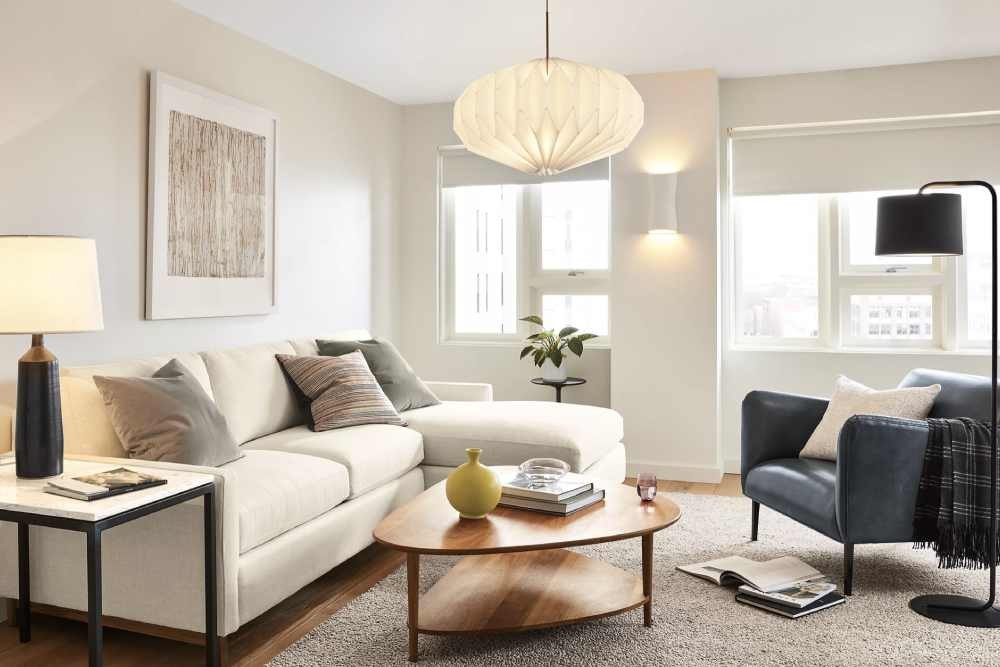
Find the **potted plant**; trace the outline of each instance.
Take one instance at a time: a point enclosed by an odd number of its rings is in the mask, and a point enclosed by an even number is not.
[[[582,356],[585,341],[596,338],[596,334],[586,333],[579,333],[577,328],[569,326],[563,328],[557,333],[552,329],[545,329],[542,317],[531,315],[519,320],[540,326],[543,330],[526,337],[528,344],[521,351],[520,356],[521,360],[530,354],[535,365],[542,369],[542,377],[547,380],[558,382],[564,381],[567,377],[566,368],[564,363],[567,349],[578,357]]]

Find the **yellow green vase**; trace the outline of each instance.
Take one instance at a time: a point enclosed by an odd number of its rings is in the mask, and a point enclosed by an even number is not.
[[[496,507],[501,497],[501,485],[495,473],[478,461],[482,450],[478,448],[469,448],[465,450],[469,460],[455,469],[448,477],[446,483],[446,495],[449,502],[459,513],[462,518],[471,519],[481,519]]]

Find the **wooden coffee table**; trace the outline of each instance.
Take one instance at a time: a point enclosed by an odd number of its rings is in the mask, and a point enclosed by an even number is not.
[[[645,626],[652,624],[652,572],[653,534],[677,521],[681,513],[677,505],[661,495],[649,503],[641,503],[633,486],[610,485],[604,501],[567,517],[499,507],[482,520],[461,519],[445,498],[445,485],[440,482],[385,518],[373,531],[377,542],[407,554],[409,659],[416,662],[418,634],[472,634],[545,628],[605,617],[643,606]],[[642,577],[571,551],[565,548],[641,537]],[[465,556],[423,596],[418,595],[420,555],[460,555]]]

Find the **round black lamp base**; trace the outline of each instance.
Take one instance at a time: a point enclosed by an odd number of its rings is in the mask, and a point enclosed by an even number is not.
[[[982,610],[984,601],[964,596],[948,595],[923,595],[912,599],[909,604],[911,609],[921,615],[941,622],[969,627],[1000,628],[1000,609],[993,607]]]

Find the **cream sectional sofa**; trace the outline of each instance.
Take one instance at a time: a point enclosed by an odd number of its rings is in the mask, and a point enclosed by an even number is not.
[[[275,358],[275,354],[318,354],[314,339],[298,339],[214,352],[165,356],[138,361],[62,369],[62,390],[66,455],[104,458],[118,465],[124,455],[92,379],[93,375],[148,376],[174,356],[190,369],[217,403],[246,456],[216,469],[143,461],[142,466],[196,470],[214,475],[218,481],[220,634],[227,635],[372,543],[372,530],[383,517],[464,462],[466,446],[482,447],[486,464],[515,464],[534,456],[555,456],[569,462],[573,469],[615,483],[626,476],[621,416],[608,409],[544,402],[493,402],[489,384],[428,382],[442,404],[403,413],[410,427],[371,425],[314,433],[305,426],[302,412]],[[194,501],[112,529],[104,537],[104,611],[106,615],[169,628],[200,632],[204,629],[200,501]],[[86,608],[85,546],[80,534],[32,527],[32,597],[35,602],[81,610]],[[0,597],[16,598],[16,532],[13,524],[0,523]],[[365,331],[350,331],[323,338],[355,339],[369,337]]]

